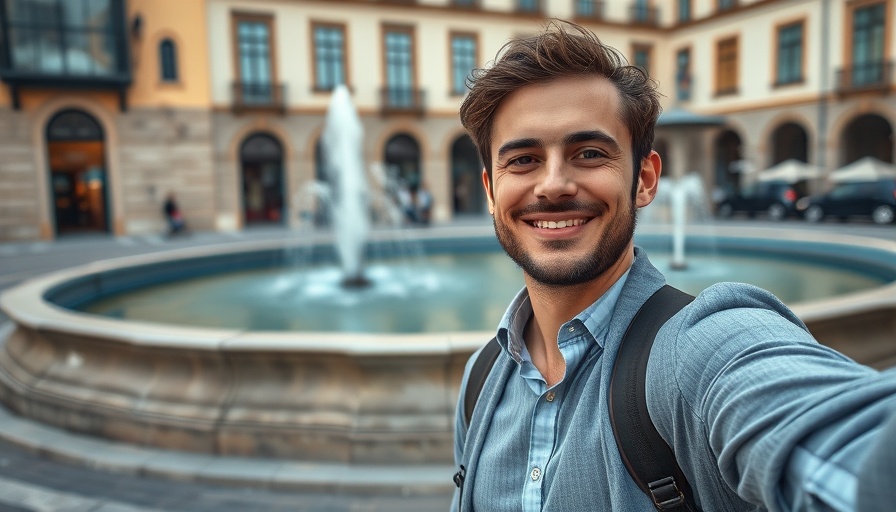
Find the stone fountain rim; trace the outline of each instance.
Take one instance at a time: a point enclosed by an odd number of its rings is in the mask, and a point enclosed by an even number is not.
[[[455,353],[467,353],[478,348],[494,334],[490,331],[390,334],[287,331],[283,332],[230,329],[215,329],[113,319],[77,312],[52,304],[43,298],[48,290],[70,280],[122,268],[211,255],[226,252],[231,254],[289,247],[292,243],[285,241],[248,241],[180,249],[104,260],[50,273],[27,281],[0,294],[0,306],[14,322],[36,330],[57,331],[146,347],[222,351],[261,351],[339,353],[352,356],[380,356],[441,355]],[[896,281],[875,288],[820,300],[805,301],[791,305],[791,309],[806,323],[844,314],[892,308],[896,308]],[[851,235],[838,235],[837,240],[831,240],[829,233],[782,228],[770,229],[747,227],[739,229],[736,235],[717,236],[712,227],[694,226],[688,228],[691,234],[715,236],[720,239],[766,239],[791,242],[809,242],[848,247],[858,246],[892,253],[896,259],[896,241]],[[638,230],[642,234],[669,233],[664,226],[656,226]]]

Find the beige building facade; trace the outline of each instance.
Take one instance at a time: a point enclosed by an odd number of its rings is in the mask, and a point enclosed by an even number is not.
[[[424,185],[433,195],[432,222],[486,214],[478,158],[457,117],[470,69],[486,65],[509,38],[535,32],[551,17],[573,20],[588,27],[658,81],[666,111],[682,108],[697,114],[722,116],[724,124],[695,133],[667,174],[700,173],[708,190],[734,191],[750,180],[752,173],[792,157],[821,166],[826,173],[867,155],[893,163],[896,102],[893,68],[895,0],[648,0],[644,1],[550,0],[428,0],[408,1],[326,0],[108,0],[107,15],[69,14],[97,44],[65,45],[56,54],[39,52],[29,37],[14,38],[0,65],[0,240],[49,239],[87,230],[128,236],[165,231],[161,202],[174,190],[193,229],[233,230],[295,222],[310,210],[307,184],[324,178],[318,147],[333,86],[346,83],[364,128],[363,154],[366,165],[385,169],[412,190]],[[7,28],[33,30],[35,13],[45,6],[63,9],[61,0],[0,0]],[[669,154],[673,133],[659,129],[656,148]]]

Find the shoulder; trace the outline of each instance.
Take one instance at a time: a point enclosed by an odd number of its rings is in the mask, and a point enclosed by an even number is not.
[[[722,283],[709,288],[663,326],[657,336],[648,366],[648,394],[653,386],[659,395],[667,392],[671,383],[675,385],[678,401],[685,403],[695,414],[700,415],[712,398],[731,397],[735,391],[763,389],[765,393],[774,392],[775,386],[780,386],[779,391],[800,379],[833,380],[853,375],[865,368],[836,351],[818,343],[800,319],[772,294],[755,286],[733,283]]]

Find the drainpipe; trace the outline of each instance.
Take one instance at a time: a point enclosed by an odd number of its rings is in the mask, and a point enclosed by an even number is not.
[[[820,95],[818,109],[818,131],[817,154],[817,164],[827,176],[829,171],[827,168],[828,108],[829,79],[831,74],[830,65],[830,38],[826,35],[830,33],[830,0],[822,0],[821,26],[819,32],[821,58]]]

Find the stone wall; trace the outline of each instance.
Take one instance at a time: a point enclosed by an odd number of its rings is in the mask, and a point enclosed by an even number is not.
[[[134,109],[118,117],[119,147],[109,149],[119,151],[120,170],[117,174],[122,181],[121,185],[126,234],[159,233],[165,231],[165,221],[161,211],[166,194],[173,191],[191,229],[206,230],[213,229],[216,208],[214,171],[211,156],[211,117],[207,110],[164,109]]]
[[[41,238],[38,194],[47,193],[38,189],[37,171],[31,141],[31,119],[21,111],[17,111],[7,108],[0,108],[0,174],[0,240],[32,240]]]

